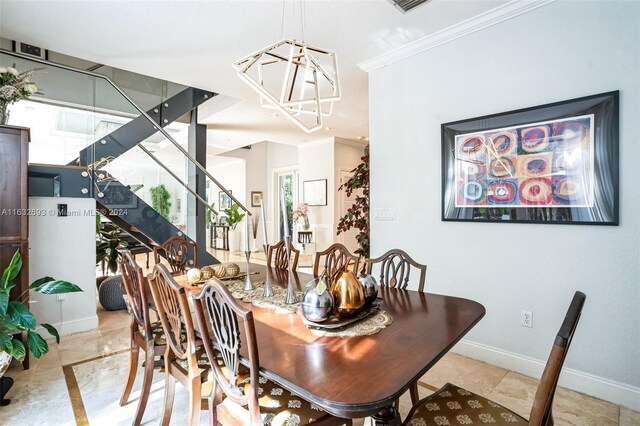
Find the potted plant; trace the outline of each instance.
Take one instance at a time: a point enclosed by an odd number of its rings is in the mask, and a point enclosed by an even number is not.
[[[170,209],[172,205],[171,200],[171,195],[164,185],[162,184],[152,187],[151,186],[150,191],[152,204],[152,208],[156,211],[167,220],[171,221],[170,214]]]
[[[24,293],[17,300],[9,301],[10,290],[15,286],[14,281],[23,266],[19,251],[16,251],[10,263],[3,272],[0,284],[0,378],[4,375],[13,357],[19,360],[23,360],[26,354],[24,344],[14,336],[19,333],[27,331],[27,344],[31,352],[37,359],[50,351],[47,342],[41,335],[35,332],[38,325],[34,316],[22,301],[25,294],[30,290],[43,294],[59,294],[83,291],[78,286],[67,281],[58,280],[47,276],[34,281]],[[55,338],[58,344],[60,340],[58,332],[51,324],[39,324]]]
[[[225,209],[224,211],[227,216],[226,222],[229,227],[229,251],[234,252],[240,251],[240,231],[236,229],[237,224],[241,222],[245,215],[244,213],[240,213],[238,204],[233,203],[229,209]]]
[[[352,228],[359,230],[356,238],[359,248],[354,252],[367,258],[369,257],[370,241],[369,231],[370,227],[369,216],[369,185],[370,181],[369,172],[369,146],[367,145],[361,158],[361,163],[356,168],[352,170],[353,176],[339,187],[338,190],[344,190],[349,198],[355,191],[356,193],[354,204],[348,208],[347,213],[339,219],[337,230],[337,234],[347,231]]]
[[[102,279],[106,278],[106,268],[114,274],[117,272],[121,255],[117,248],[127,247],[128,243],[122,240],[124,233],[118,226],[110,222],[108,222],[103,225],[101,223],[99,214],[96,217],[96,265],[102,265],[103,276]],[[98,280],[98,286],[102,280]]]
[[[28,69],[20,73],[15,69],[15,63],[13,67],[0,67],[0,126],[8,123],[8,114],[7,107],[13,103],[23,99],[27,99],[38,91],[37,86],[28,80],[34,73],[44,68]]]

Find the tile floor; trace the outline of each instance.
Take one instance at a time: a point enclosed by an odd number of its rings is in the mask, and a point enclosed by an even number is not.
[[[64,337],[60,344],[50,343],[51,352],[40,360],[32,359],[30,369],[24,372],[15,360],[6,375],[15,378],[15,384],[7,396],[12,399],[12,404],[0,408],[0,425],[129,425],[134,415],[140,388],[142,367],[138,369],[138,375],[129,404],[121,408],[118,403],[127,371],[128,328],[129,316],[125,311],[108,312],[98,307],[99,329]],[[530,409],[537,382],[529,377],[449,352],[429,373],[421,379],[420,394],[426,396],[449,381],[500,403],[527,417]],[[640,413],[560,387],[556,395],[554,409],[556,426],[570,425],[603,426],[607,425],[640,426]],[[156,372],[149,402],[143,424],[154,425],[159,424],[163,393],[163,375]],[[186,421],[187,393],[178,384],[172,424],[181,425]],[[223,261],[243,261],[243,255],[217,251],[216,256]],[[401,399],[401,413],[406,414],[411,403],[407,395]],[[207,424],[207,413],[203,410],[200,424]],[[368,424],[368,420],[360,419],[353,423],[359,425]],[[255,256],[257,262],[264,261],[264,257]]]

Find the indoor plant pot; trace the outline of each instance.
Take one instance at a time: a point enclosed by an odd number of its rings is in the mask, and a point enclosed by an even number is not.
[[[16,300],[9,301],[10,290],[15,286],[14,281],[23,266],[20,254],[17,250],[11,261],[2,274],[0,285],[0,377],[2,377],[13,357],[19,360],[23,360],[26,354],[25,348],[22,341],[13,336],[27,331],[27,344],[34,357],[38,358],[49,352],[48,344],[40,334],[35,332],[38,325],[33,314],[29,311],[27,306],[21,301],[24,293]],[[25,292],[31,290],[44,294],[59,294],[83,291],[78,286],[69,282],[55,279],[47,276],[34,281]],[[57,343],[60,339],[57,330],[49,324],[39,324],[56,338]]]

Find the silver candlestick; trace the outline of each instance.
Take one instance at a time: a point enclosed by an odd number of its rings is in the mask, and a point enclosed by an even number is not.
[[[285,300],[285,304],[294,304],[299,302],[294,283],[293,283],[291,267],[291,252],[290,248],[291,240],[291,236],[287,235],[285,238],[285,245],[287,253],[288,264],[287,268],[288,274],[288,282],[286,295]]]
[[[274,294],[271,281],[270,266],[268,262],[268,258],[269,244],[265,243],[263,246],[266,258],[267,258],[266,273],[265,285],[263,293],[263,297],[272,297]]]
[[[250,268],[250,257],[251,253],[249,249],[249,247],[248,246],[246,251],[245,249],[246,263],[247,263],[246,268],[247,269],[246,273],[246,277],[244,290],[247,291],[251,291],[254,289],[253,284],[250,277],[251,273]]]

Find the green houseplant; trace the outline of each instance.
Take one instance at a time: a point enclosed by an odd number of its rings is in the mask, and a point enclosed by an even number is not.
[[[229,251],[234,252],[240,251],[240,231],[236,229],[237,225],[242,221],[246,214],[240,212],[239,205],[234,203],[230,207],[229,209],[225,209],[224,212],[227,217],[226,222],[229,227],[229,237],[228,235]]]
[[[102,227],[99,214],[96,217],[96,265],[103,264],[103,275],[105,272],[104,267],[105,263],[107,267],[113,274],[117,272],[121,254],[117,249],[120,247],[127,247],[127,242],[121,239],[124,233],[117,225],[109,222]]]
[[[360,230],[356,237],[359,249],[354,252],[369,258],[370,238],[369,232],[370,228],[369,213],[369,185],[370,181],[369,172],[369,146],[367,145],[361,158],[361,162],[356,168],[352,170],[353,176],[341,185],[338,190],[344,190],[347,196],[351,196],[356,191],[354,203],[347,211],[345,215],[339,219],[337,230],[337,234],[348,231],[349,229],[354,228]]]
[[[237,224],[241,222],[245,215],[244,213],[240,213],[239,209],[239,205],[234,203],[230,207],[229,209],[225,209],[224,211],[227,216],[227,224],[230,228],[230,230],[235,230],[237,225]]]
[[[171,195],[164,185],[162,184],[152,187],[151,186],[150,190],[152,205],[153,209],[166,219],[170,221],[170,209],[172,205],[171,200]]]
[[[83,291],[78,286],[67,281],[57,280],[48,276],[35,280],[23,294],[17,300],[9,301],[10,290],[15,286],[14,281],[23,266],[20,254],[17,250],[11,261],[2,274],[0,285],[0,360],[13,357],[19,360],[23,360],[26,354],[24,344],[13,335],[25,331],[27,332],[27,344],[30,350],[37,359],[48,352],[49,348],[47,342],[41,335],[35,332],[38,325],[34,316],[22,301],[25,294],[30,290],[43,294],[59,294]],[[39,324],[55,338],[58,344],[60,340],[58,332],[51,324]],[[0,378],[8,366],[0,362]]]

